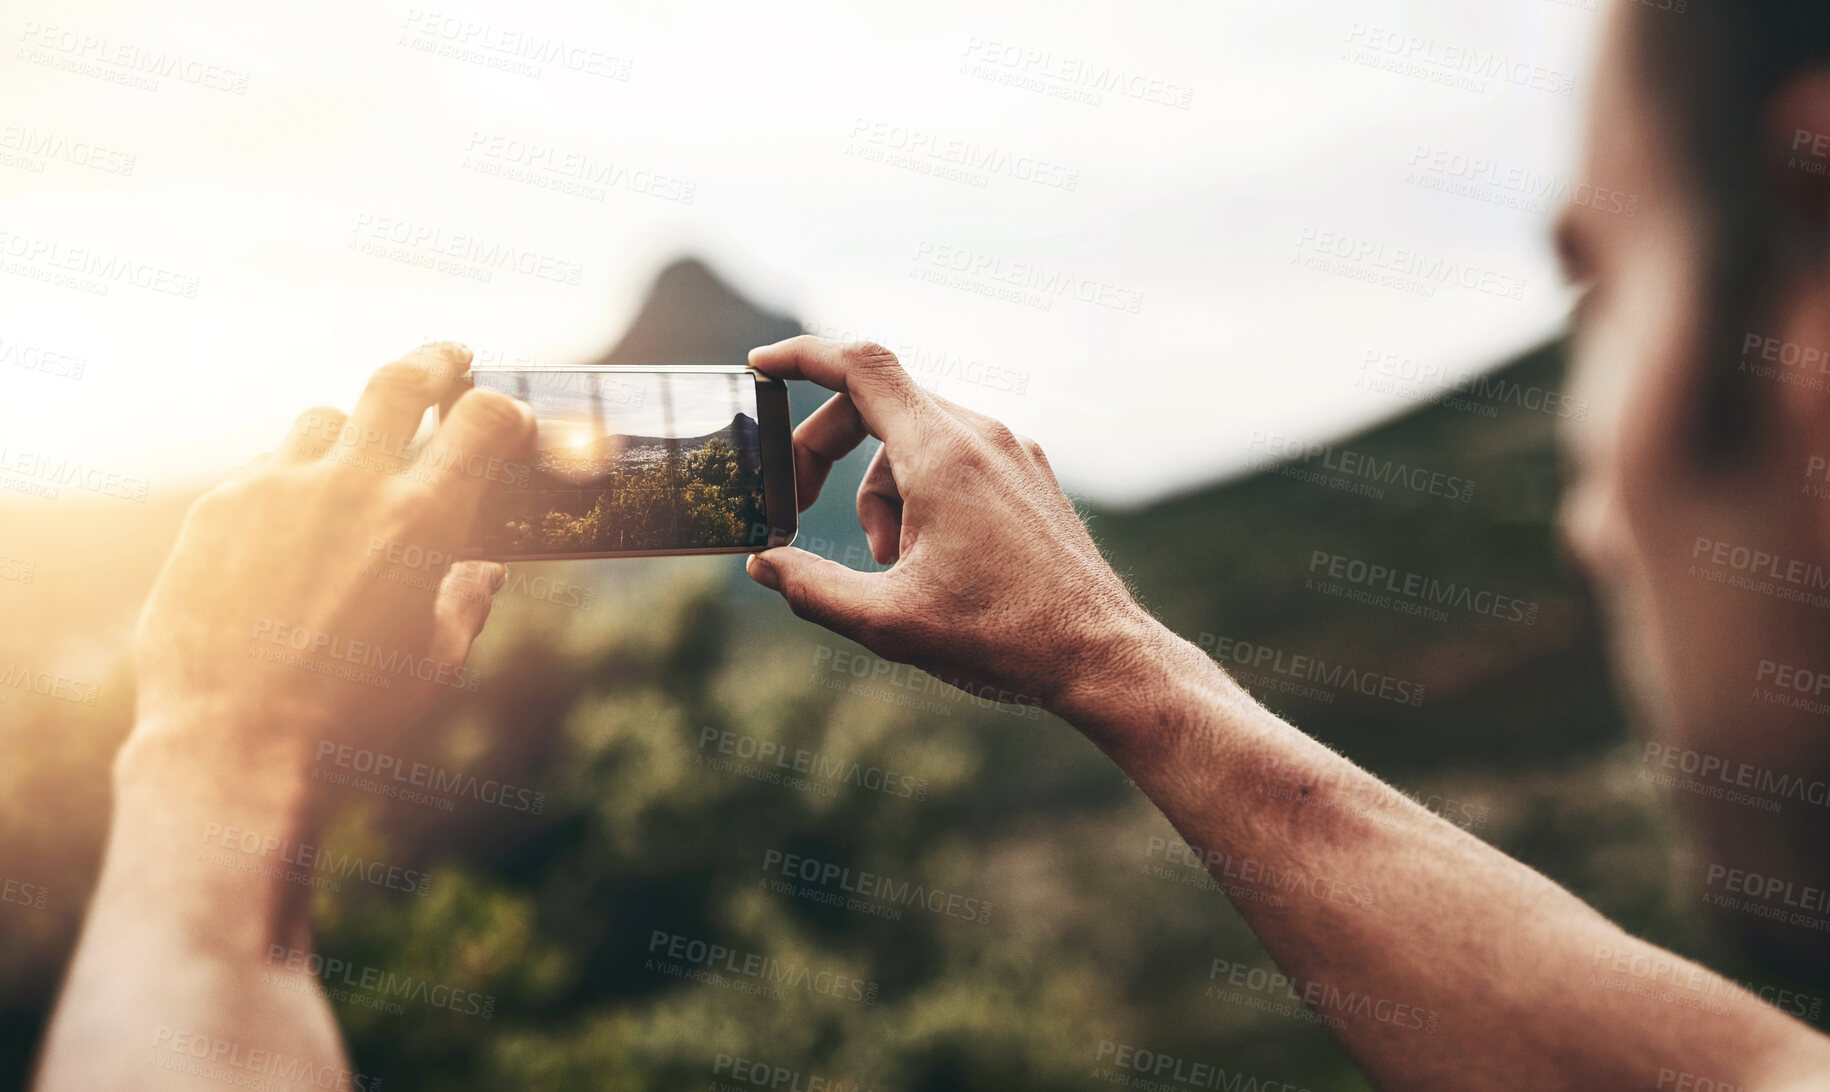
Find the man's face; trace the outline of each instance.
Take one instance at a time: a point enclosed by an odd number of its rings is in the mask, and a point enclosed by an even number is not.
[[[1830,718],[1770,701],[1766,693],[1798,687],[1799,671],[1830,672],[1830,598],[1819,607],[1800,602],[1796,593],[1830,595],[1830,587],[1812,587],[1809,566],[1830,566],[1819,532],[1830,503],[1808,493],[1810,459],[1830,453],[1830,434],[1799,425],[1782,385],[1796,369],[1775,363],[1774,375],[1753,382],[1755,397],[1776,408],[1742,462],[1707,470],[1695,460],[1695,423],[1705,371],[1758,363],[1764,348],[1727,360],[1707,359],[1711,337],[1697,205],[1686,190],[1631,41],[1632,25],[1617,11],[1597,78],[1587,149],[1587,183],[1641,198],[1635,216],[1572,206],[1559,227],[1558,242],[1573,280],[1587,287],[1577,323],[1572,382],[1591,412],[1567,437],[1574,478],[1563,516],[1566,538],[1604,599],[1620,674],[1662,743],[1796,773],[1818,766],[1830,733]],[[1732,330],[1737,347],[1754,336],[1782,344],[1830,345],[1810,293],[1787,289],[1759,302],[1749,330]],[[1829,692],[1801,695],[1830,706]],[[1830,477],[1819,477],[1830,499]]]

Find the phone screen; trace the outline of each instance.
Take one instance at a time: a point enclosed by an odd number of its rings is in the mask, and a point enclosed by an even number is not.
[[[520,481],[491,488],[479,520],[479,545],[489,556],[590,554],[754,547],[768,535],[755,378],[744,368],[665,370],[525,370],[472,372],[475,386],[498,390],[531,404],[538,422],[537,450],[529,473]]]

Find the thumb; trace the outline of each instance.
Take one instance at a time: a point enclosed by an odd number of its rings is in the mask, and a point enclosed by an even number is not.
[[[486,623],[495,593],[501,589],[508,575],[506,566],[497,562],[479,561],[461,561],[452,565],[443,577],[434,606],[434,631],[429,653],[436,662],[459,666],[465,662],[471,645]]]
[[[781,594],[796,615],[848,637],[856,637],[874,616],[885,574],[861,572],[794,547],[780,547],[750,556],[745,570],[754,581]]]

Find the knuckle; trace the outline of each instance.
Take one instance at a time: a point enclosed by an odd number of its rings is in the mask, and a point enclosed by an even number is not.
[[[197,498],[190,508],[187,519],[201,526],[214,526],[220,524],[257,523],[261,521],[262,511],[273,489],[263,470],[225,480]]]
[[[533,430],[533,421],[524,404],[501,392],[484,389],[476,389],[466,393],[460,400],[459,406],[473,421],[476,428],[486,441],[519,441]]]
[[[951,451],[941,460],[938,468],[944,476],[956,478],[984,470],[992,464],[994,446],[983,437],[966,434],[951,446]]]
[[[339,410],[329,407],[317,407],[307,411],[299,417],[295,425],[293,440],[296,449],[286,454],[312,454],[334,442],[341,434],[347,422],[346,415]]]
[[[370,392],[384,395],[431,399],[443,385],[423,362],[409,358],[394,361],[378,369],[371,377],[368,386]]]
[[[850,368],[860,371],[879,372],[893,370],[900,371],[901,366],[898,357],[886,347],[874,341],[862,340],[849,343],[843,348],[843,357]]]
[[[439,491],[436,481],[423,480],[412,476],[403,476],[395,481],[387,490],[382,499],[384,509],[412,523],[419,523],[423,518],[435,515],[440,508]]]
[[[469,350],[450,342],[436,342],[417,347],[406,356],[402,362],[419,371],[434,388],[441,390],[454,379],[466,371],[471,361]]]
[[[984,437],[998,449],[1008,452],[1014,452],[1022,449],[1019,438],[1016,433],[1001,421],[990,420],[982,431]]]
[[[1020,436],[1019,441],[1026,454],[1044,470],[1050,470],[1050,464],[1044,448],[1038,441],[1026,436]]]
[[[240,503],[240,486],[234,483],[226,482],[216,486],[199,496],[192,504],[187,513],[187,520],[194,522],[209,522],[238,507]]]
[[[781,593],[793,614],[804,620],[816,622],[820,621],[814,606],[814,602],[805,583],[797,579],[783,581]]]
[[[346,416],[341,410],[327,406],[318,406],[305,411],[297,420],[297,427],[301,433],[314,434],[339,431],[346,421]]]

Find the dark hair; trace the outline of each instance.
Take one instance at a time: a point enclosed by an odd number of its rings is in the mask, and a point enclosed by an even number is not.
[[[1658,110],[1669,145],[1675,150],[1680,174],[1703,213],[1699,220],[1706,262],[1704,298],[1710,301],[1708,355],[1697,429],[1700,459],[1708,463],[1726,463],[1751,450],[1765,405],[1740,370],[1726,365],[1739,357],[1741,340],[1763,317],[1758,310],[1772,271],[1803,242],[1818,243],[1816,235],[1800,240],[1797,223],[1770,199],[1772,157],[1764,116],[1775,95],[1795,79],[1816,68],[1830,67],[1830,4],[1822,0],[1670,0],[1669,8],[1636,0],[1622,0],[1634,7],[1632,35],[1644,74],[1661,103]]]

